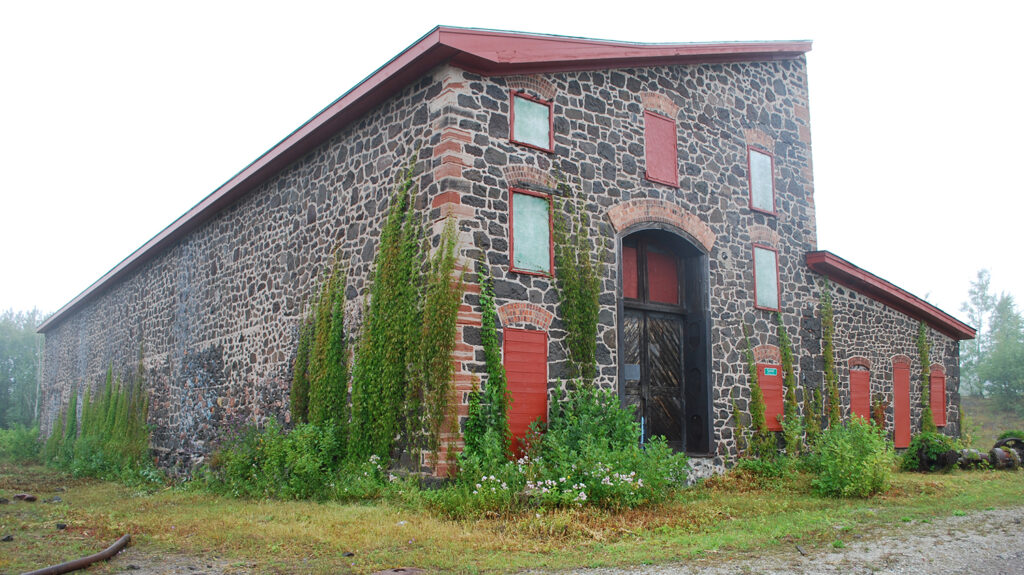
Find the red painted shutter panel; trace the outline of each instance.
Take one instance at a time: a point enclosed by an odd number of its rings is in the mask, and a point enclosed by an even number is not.
[[[854,415],[862,417],[869,421],[871,416],[870,409],[870,372],[866,370],[850,370],[850,377],[851,408]]]
[[[678,164],[676,126],[674,121],[664,116],[650,112],[645,112],[645,144],[646,176],[650,180],[675,186],[678,186]]]
[[[678,281],[678,275],[675,256],[670,253],[663,253],[650,248],[646,251],[647,259],[647,278],[649,294],[649,301],[674,305],[678,305],[679,294]]]
[[[508,413],[510,431],[514,439],[514,446],[519,445],[517,440],[525,438],[530,424],[538,418],[545,422],[547,417],[547,333],[543,331],[505,328],[504,333],[504,358],[509,396],[511,400]]]
[[[946,410],[945,374],[938,370],[932,370],[930,377],[930,406],[932,410],[934,423],[938,428],[947,425]]]
[[[631,299],[639,299],[638,287],[637,247],[623,246],[623,297]]]
[[[758,364],[758,382],[764,398],[765,406],[765,415],[767,427],[770,431],[783,431],[778,418],[783,415],[783,378],[780,366],[762,364]],[[769,373],[773,370],[774,374]]]
[[[908,365],[894,365],[893,370],[894,386],[894,447],[903,448],[909,447],[910,439],[910,398],[909,394],[910,382],[910,370]]]

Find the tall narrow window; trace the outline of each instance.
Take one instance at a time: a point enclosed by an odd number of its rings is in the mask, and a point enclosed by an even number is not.
[[[778,257],[777,250],[766,246],[754,245],[753,251],[754,265],[755,307],[770,310],[779,310],[780,290],[778,278]]]
[[[748,161],[750,196],[750,207],[755,210],[775,214],[774,174],[774,157],[762,150],[751,147],[748,151]]]
[[[946,396],[945,374],[939,366],[932,366],[930,376],[930,388],[929,392],[930,406],[932,410],[934,423],[938,427],[943,427],[947,424],[946,409],[947,411]]]
[[[862,366],[852,366],[850,373],[850,386],[851,408],[853,415],[862,417],[866,420],[870,421],[871,416],[870,409],[870,372]]]
[[[511,399],[508,409],[509,429],[513,439],[515,449],[526,437],[530,424],[537,420],[547,421],[547,333],[543,331],[506,328],[503,332],[504,338],[504,365],[507,376],[508,393]]]
[[[553,267],[552,231],[550,214],[551,204],[549,196],[524,190],[513,189],[510,194],[511,198],[511,237],[510,248],[512,253],[511,262],[512,271],[526,273],[550,275]]]
[[[553,134],[552,103],[538,99],[521,92],[512,92],[511,119],[512,126],[510,139],[514,142],[547,151],[553,151]]]
[[[765,418],[768,431],[782,431],[782,426],[779,418],[784,414],[783,385],[783,377],[781,367],[777,365],[757,364],[758,376],[758,384],[761,389],[765,405]]]
[[[909,360],[898,359],[893,361],[893,384],[894,396],[893,400],[894,418],[894,448],[909,448],[911,423],[910,418],[910,369]]]
[[[647,179],[653,181],[673,186],[678,186],[678,159],[676,126],[673,120],[665,116],[650,111],[646,111],[644,115],[645,127],[645,147],[646,175]]]

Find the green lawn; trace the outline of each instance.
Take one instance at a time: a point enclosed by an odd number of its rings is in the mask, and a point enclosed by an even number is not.
[[[415,566],[437,571],[506,573],[532,567],[567,568],[667,562],[702,556],[724,557],[796,543],[807,549],[839,546],[835,542],[916,521],[1017,504],[1024,489],[1024,472],[956,472],[944,475],[897,474],[892,488],[881,496],[865,500],[824,499],[809,493],[807,476],[799,475],[764,485],[742,477],[725,476],[680,493],[672,502],[655,508],[617,513],[594,510],[564,510],[460,521],[442,520],[414,503],[386,502],[351,504],[233,500],[177,488],[148,493],[100,481],[72,479],[47,469],[0,463],[0,498],[27,490],[41,497],[37,504],[19,502],[0,506],[0,535],[12,533],[16,541],[0,544],[0,572],[19,572],[67,560],[102,549],[127,531],[143,549],[226,556],[268,572],[365,573],[396,566]],[[98,573],[124,569],[114,564],[92,569]],[[65,531],[54,529],[57,521],[70,525]],[[62,502],[42,503],[58,495]]]

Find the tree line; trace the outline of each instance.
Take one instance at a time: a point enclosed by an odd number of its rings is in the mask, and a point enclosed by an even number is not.
[[[43,314],[36,309],[29,311],[16,311],[9,309],[0,313],[0,428],[8,428],[18,425],[31,426],[35,421],[37,389],[37,370],[40,364],[42,352],[41,348],[43,337],[35,332],[36,328],[44,319]]]
[[[991,276],[989,270],[981,269],[971,283],[968,299],[961,308],[970,323],[978,329],[976,339],[961,342],[961,392],[996,399],[1001,406],[1024,414],[1024,321],[1012,295],[1004,292],[998,295],[992,293],[990,284]]]

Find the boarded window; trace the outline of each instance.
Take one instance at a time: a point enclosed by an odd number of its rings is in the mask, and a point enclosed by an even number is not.
[[[893,367],[894,407],[894,432],[893,439],[895,448],[904,448],[909,447],[910,439],[910,398],[909,394],[910,382],[910,369],[908,364],[902,363],[895,363]]]
[[[758,383],[762,392],[765,404],[765,417],[768,430],[773,431],[783,431],[779,419],[784,413],[783,397],[784,393],[783,386],[783,376],[781,368],[777,365],[758,364]]]
[[[646,252],[647,276],[647,282],[650,302],[679,305],[679,297],[677,259],[674,254],[666,250],[660,249],[654,245],[648,244]]]
[[[773,157],[762,151],[749,147],[748,153],[750,196],[750,205],[752,209],[770,213],[775,213],[774,196],[773,167]]]
[[[552,254],[550,208],[550,199],[543,195],[513,191],[511,195],[512,199],[512,240],[511,244],[512,254],[512,271],[545,274],[550,274],[552,267]]]
[[[647,111],[644,116],[645,124],[645,146],[646,176],[649,180],[674,186],[678,186],[678,168],[676,126],[673,120],[662,115]]]
[[[508,391],[511,400],[508,410],[509,427],[515,445],[519,445],[519,440],[525,438],[530,424],[536,420],[547,421],[547,333],[543,331],[505,328],[504,333],[504,364],[506,371]]]
[[[754,246],[753,253],[754,257],[755,287],[755,305],[759,308],[774,310],[779,310],[779,291],[777,257],[776,250],[762,246]]]
[[[947,424],[946,411],[946,397],[945,374],[938,368],[936,367],[931,369],[930,380],[930,406],[932,410],[934,423],[938,427],[942,427]]]
[[[515,142],[550,151],[552,147],[551,129],[552,123],[552,109],[550,103],[534,99],[522,94],[514,93],[512,97],[512,118],[513,116],[511,139]]]
[[[853,368],[850,372],[850,386],[851,408],[853,415],[862,417],[866,420],[870,420],[871,416],[870,409],[870,371],[863,369],[857,369]]]

